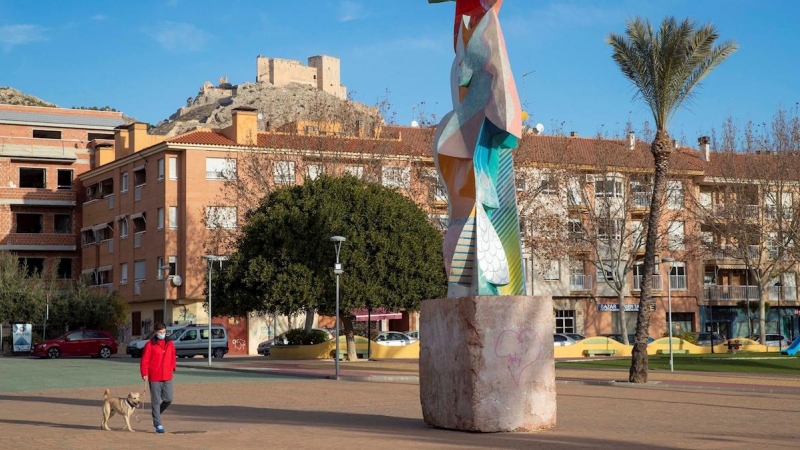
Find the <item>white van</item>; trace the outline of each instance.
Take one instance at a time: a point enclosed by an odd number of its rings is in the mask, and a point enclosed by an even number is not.
[[[140,358],[142,354],[144,346],[154,335],[154,331],[151,331],[145,338],[131,341],[127,345],[126,350],[126,354],[130,355],[134,358]],[[168,338],[177,330],[181,329],[185,327],[185,325],[171,325],[167,326],[166,333]]]
[[[204,356],[208,355],[209,344],[208,337],[209,329],[207,325],[190,325],[174,332],[170,338],[174,343],[178,357],[193,357],[197,355]],[[227,333],[224,327],[220,325],[212,325],[211,329],[212,339],[211,345],[213,358],[222,358],[229,350]]]

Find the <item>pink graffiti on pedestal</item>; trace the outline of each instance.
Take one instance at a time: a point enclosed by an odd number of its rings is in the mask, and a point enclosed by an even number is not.
[[[502,331],[496,339],[495,348],[495,356],[506,360],[508,371],[517,387],[518,387],[523,373],[532,366],[539,360],[541,353],[541,344],[542,340],[536,331],[530,328],[525,328],[517,330],[506,329]]]

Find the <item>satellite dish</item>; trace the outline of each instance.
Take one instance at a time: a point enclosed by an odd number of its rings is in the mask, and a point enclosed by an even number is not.
[[[420,125],[419,124],[416,120],[412,120],[411,125],[411,127],[415,128],[419,128]]]
[[[176,286],[181,286],[182,284],[182,277],[178,276],[180,275],[176,275],[171,278],[171,280],[173,285]]]
[[[540,134],[544,131],[544,127],[543,124],[539,123],[537,123],[534,128],[536,134]]]

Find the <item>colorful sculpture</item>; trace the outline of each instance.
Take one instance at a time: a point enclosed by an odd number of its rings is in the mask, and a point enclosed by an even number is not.
[[[445,185],[449,201],[450,223],[445,235],[443,251],[448,278],[448,297],[483,295],[526,295],[523,269],[512,150],[517,147],[522,125],[522,113],[498,17],[498,13],[503,0],[454,0],[456,5],[455,24],[455,57],[451,71],[451,84],[454,109],[443,118],[436,130],[433,152],[438,173]],[[428,0],[433,3],[453,0]]]

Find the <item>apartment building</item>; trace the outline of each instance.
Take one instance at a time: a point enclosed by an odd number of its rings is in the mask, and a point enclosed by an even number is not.
[[[93,153],[99,149],[113,145],[114,128],[124,123],[121,112],[111,112],[0,104],[0,250],[14,252],[31,272],[54,269],[58,278],[73,280],[81,266],[79,246],[80,239],[82,191],[78,176],[89,170]]]
[[[255,189],[267,190],[271,187],[301,183],[306,176],[315,177],[322,173],[337,174],[348,173],[410,191],[412,171],[421,159],[431,168],[430,157],[424,157],[418,139],[428,139],[414,128],[404,138],[397,129],[367,131],[356,126],[351,134],[340,127],[328,129],[324,126],[294,123],[274,132],[260,132],[257,128],[257,110],[237,107],[233,112],[233,125],[223,130],[198,129],[175,137],[149,135],[145,123],[116,127],[114,147],[101,148],[96,154],[97,166],[79,177],[83,188],[83,225],[80,229],[82,256],[81,273],[99,287],[117,290],[130,301],[132,335],[142,335],[157,321],[208,323],[208,314],[204,308],[207,267],[204,254],[224,255],[230,251],[224,238],[226,232],[239,227],[249,199],[224,196],[223,188],[246,171],[261,170],[268,184]],[[258,343],[269,338],[273,328],[271,318],[250,317],[213,319],[228,326],[231,338],[248,343],[238,351],[254,353]],[[405,330],[415,319],[405,316]]]

